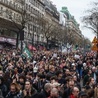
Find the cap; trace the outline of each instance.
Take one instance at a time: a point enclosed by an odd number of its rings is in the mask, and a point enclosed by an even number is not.
[[[54,88],[55,87],[61,86],[59,85],[61,84],[56,82],[52,84]]]

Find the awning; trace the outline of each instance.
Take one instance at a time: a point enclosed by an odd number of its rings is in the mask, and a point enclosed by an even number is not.
[[[4,37],[0,37],[0,42],[7,43],[8,43],[12,45],[16,45],[16,39],[8,38]]]

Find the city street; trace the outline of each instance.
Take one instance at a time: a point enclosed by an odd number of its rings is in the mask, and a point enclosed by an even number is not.
[[[69,0],[29,0],[0,0],[0,98],[98,98],[98,1],[89,2],[92,0],[86,0],[85,3],[83,1],[75,0],[73,2]],[[90,3],[90,5],[86,4]]]

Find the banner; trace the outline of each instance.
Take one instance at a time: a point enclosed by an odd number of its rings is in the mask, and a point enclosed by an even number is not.
[[[23,50],[23,54],[22,55],[28,58],[31,58],[31,53],[28,48],[25,47]]]

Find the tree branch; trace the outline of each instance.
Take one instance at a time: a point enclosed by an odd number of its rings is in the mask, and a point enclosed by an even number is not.
[[[96,29],[95,31],[94,28],[87,26],[83,26],[86,28],[90,29],[95,33],[97,33]]]

